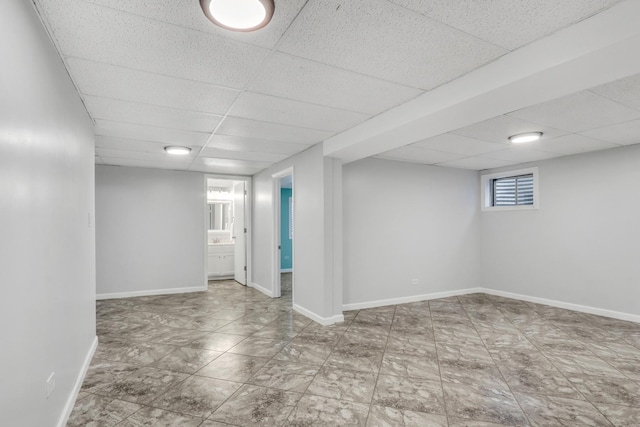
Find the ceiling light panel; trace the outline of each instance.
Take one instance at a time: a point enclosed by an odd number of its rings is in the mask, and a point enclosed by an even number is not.
[[[93,118],[102,120],[126,122],[153,126],[212,133],[222,117],[218,115],[168,108],[151,105],[98,97],[88,96],[84,98],[86,107]]]
[[[238,90],[225,88],[206,83],[165,76],[149,72],[134,70],[122,67],[74,58],[67,58],[67,65],[80,91],[84,94],[187,110],[219,114],[224,114],[239,94]]]
[[[551,138],[563,135],[569,133],[565,131],[544,126],[514,117],[502,115],[453,131],[454,134],[465,136],[490,142],[495,142],[509,144],[507,139],[509,136],[527,132],[542,131],[547,138]]]
[[[435,20],[439,21],[494,44],[512,50],[588,17],[601,10],[621,1],[619,0],[566,0],[561,2],[550,0],[520,1],[506,0],[466,1],[453,2],[448,0],[413,1],[409,0],[388,0],[394,3],[408,8]]]
[[[250,84],[249,89],[256,92],[341,109],[371,114],[377,114],[403,102],[413,98],[423,92],[417,89],[382,80],[297,57],[281,53],[276,53],[267,60],[256,79]]]
[[[255,138],[258,134],[262,139],[283,142],[296,143],[305,144],[311,144],[319,142],[333,135],[333,132],[311,129],[307,129],[296,126],[290,126],[267,122],[236,117],[226,117],[222,122],[216,133],[223,135],[237,136]]]
[[[506,53],[503,49],[426,18],[407,9],[383,0],[355,1],[324,0],[309,2],[284,36],[278,50],[288,53],[416,88],[429,89],[455,78]]]
[[[171,144],[198,146],[203,146],[211,135],[207,133],[188,131],[158,127],[145,126],[128,123],[96,120],[95,131],[96,135],[100,135],[123,138],[134,139]]]
[[[78,57],[166,75],[210,83],[233,88],[243,88],[256,69],[270,51],[207,33],[200,32],[119,11],[82,1],[70,0],[57,0],[53,2],[46,2],[45,11],[56,39],[64,55]]]
[[[356,125],[366,120],[370,115],[342,110],[265,95],[248,92],[244,92],[228,113],[232,116],[258,120],[333,132],[338,132]]]
[[[630,120],[640,118],[640,112],[588,91],[583,91],[516,111],[508,114],[508,116],[519,118],[531,122],[572,132],[579,132]]]

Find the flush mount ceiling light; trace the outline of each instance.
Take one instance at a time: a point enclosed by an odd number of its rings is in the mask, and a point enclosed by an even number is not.
[[[273,0],[199,0],[204,13],[213,23],[223,28],[233,31],[249,32],[257,30],[267,25],[270,21],[274,13],[275,7]]]
[[[520,143],[524,143],[536,141],[540,139],[544,133],[540,132],[526,132],[528,133],[524,133],[510,136],[508,139],[513,143],[517,144]]]
[[[168,154],[177,155],[186,155],[190,153],[191,152],[191,148],[190,147],[180,146],[165,146],[164,149]]]

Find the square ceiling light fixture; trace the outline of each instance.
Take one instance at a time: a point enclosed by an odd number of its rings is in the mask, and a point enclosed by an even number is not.
[[[213,23],[225,29],[233,31],[248,32],[257,30],[267,25],[270,21],[274,13],[275,7],[273,0],[199,0],[204,13]]]

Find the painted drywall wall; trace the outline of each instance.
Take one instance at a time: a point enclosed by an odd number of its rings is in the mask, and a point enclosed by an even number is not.
[[[640,193],[637,188],[640,181],[640,146],[636,145],[592,153],[564,157],[526,165],[539,167],[540,210],[493,212],[481,212],[482,283],[487,288],[528,296],[640,315],[640,263],[637,258],[640,253]]]
[[[0,54],[3,59],[0,75],[1,86],[0,107],[0,339],[2,350],[0,369],[0,424],[8,426],[43,427],[63,425],[75,398],[75,392],[96,342],[95,309],[94,149],[93,126],[56,51],[39,20],[31,2],[19,0],[3,1],[0,16]],[[55,371],[55,388],[47,399],[46,379]]]
[[[205,220],[205,200],[204,177],[202,173],[99,165],[96,168],[96,230],[97,292],[98,298],[202,290],[206,285],[204,245],[206,241]]]
[[[479,217],[478,172],[377,159],[366,159],[343,166],[344,288],[344,303],[346,307],[379,301],[391,304],[399,299],[476,287],[480,285],[478,278],[480,273],[479,250]],[[414,278],[419,282],[412,286]]]
[[[292,259],[293,255],[292,250],[292,240],[290,237],[290,212],[289,212],[292,193],[292,189],[282,188],[281,191],[281,225],[280,234],[281,250],[280,254],[281,258],[281,262],[280,266],[283,270],[292,268]]]
[[[324,213],[334,192],[342,183],[331,180],[327,181],[327,168],[338,167],[335,160],[323,157],[321,144],[312,147],[261,172],[253,177],[253,220],[252,285],[260,288],[267,293],[272,293],[274,289],[276,262],[274,227],[274,211],[273,206],[276,187],[272,176],[288,168],[293,166],[294,183],[293,193],[294,201],[294,254],[295,266],[293,274],[294,286],[294,308],[319,321],[331,323],[336,315],[341,316],[343,304],[334,302],[333,296],[336,292],[342,295],[341,280],[334,280],[337,263],[342,261],[328,257],[325,248],[331,248],[334,244],[335,228],[326,227],[325,221],[334,221]],[[341,214],[335,221],[341,222]]]

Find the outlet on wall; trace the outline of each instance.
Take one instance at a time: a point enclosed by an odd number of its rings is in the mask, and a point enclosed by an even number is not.
[[[47,388],[46,390],[47,392],[46,397],[49,398],[55,387],[55,372],[52,372],[46,381]]]
[[[415,278],[413,279],[411,279],[411,286],[417,286],[419,283],[419,279]]]

